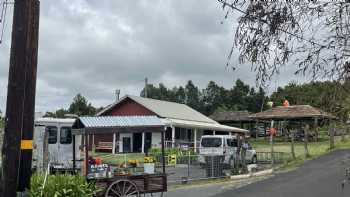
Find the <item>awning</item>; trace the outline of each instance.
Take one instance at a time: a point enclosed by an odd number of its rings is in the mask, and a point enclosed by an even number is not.
[[[150,132],[157,132],[164,131],[165,124],[156,116],[100,116],[96,117],[81,117],[77,119],[73,125],[73,134],[77,135],[80,134],[102,134],[107,133],[128,132],[132,132],[132,133],[145,131]]]
[[[166,126],[172,126],[190,128],[195,128],[209,130],[220,131],[231,132],[244,133],[248,132],[247,130],[239,128],[224,125],[218,124],[220,123],[215,124],[213,123],[201,122],[185,120],[168,118],[163,118],[162,121]]]

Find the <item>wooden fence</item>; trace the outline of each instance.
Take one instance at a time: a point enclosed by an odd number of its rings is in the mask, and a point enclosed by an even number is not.
[[[257,159],[258,163],[271,163],[272,159],[272,158],[274,159],[274,163],[280,163],[289,159],[291,159],[291,154],[286,152],[275,152],[273,153],[273,158],[271,153],[272,152],[257,152]]]

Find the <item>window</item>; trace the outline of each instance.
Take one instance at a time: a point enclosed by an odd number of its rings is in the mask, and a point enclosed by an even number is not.
[[[202,147],[220,147],[222,144],[222,139],[220,138],[202,138],[202,139],[201,143]]]
[[[227,145],[231,147],[237,147],[237,139],[227,139]]]
[[[61,127],[60,132],[60,143],[63,144],[71,144],[72,142],[72,137],[71,128],[69,127]]]
[[[48,139],[48,143],[51,144],[56,144],[57,142],[57,127],[53,126],[50,126],[46,127],[46,133],[47,131],[49,135]]]

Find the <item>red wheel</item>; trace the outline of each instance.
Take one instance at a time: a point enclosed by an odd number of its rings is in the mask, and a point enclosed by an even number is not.
[[[106,190],[105,195],[105,197],[125,197],[134,196],[138,197],[140,196],[139,191],[136,185],[132,181],[128,180],[119,180],[110,184]]]

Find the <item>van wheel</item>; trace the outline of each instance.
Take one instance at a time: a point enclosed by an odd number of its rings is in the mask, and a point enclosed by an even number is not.
[[[253,164],[257,164],[257,157],[258,156],[254,155],[251,162]]]

